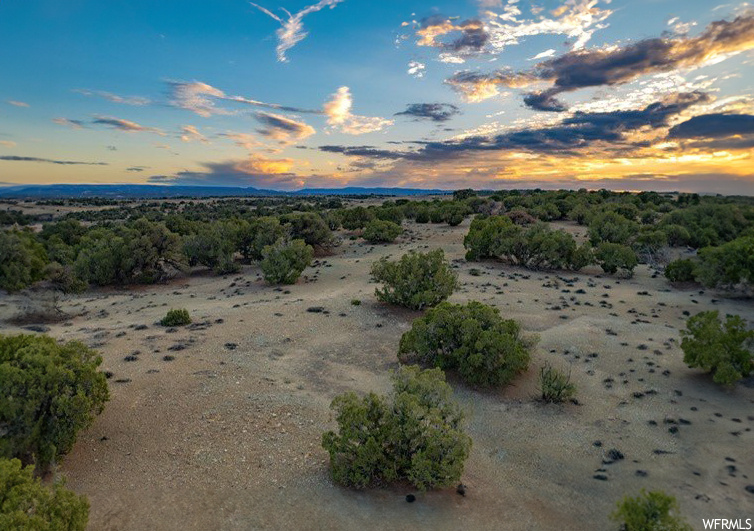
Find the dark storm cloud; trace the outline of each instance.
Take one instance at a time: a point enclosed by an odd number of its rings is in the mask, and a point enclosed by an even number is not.
[[[350,156],[362,157],[366,157],[378,159],[393,160],[405,158],[405,153],[403,152],[379,149],[371,146],[356,146],[352,147],[348,146],[328,145],[318,147],[320,151],[332,153],[338,153]]]
[[[698,138],[723,138],[736,135],[754,135],[754,115],[738,114],[709,114],[696,116],[673,127],[668,134],[669,138],[683,139]]]
[[[0,160],[5,161],[28,162],[32,162],[47,163],[59,165],[109,165],[108,163],[102,162],[93,162],[71,161],[57,160],[44,158],[20,156],[0,156]]]
[[[395,114],[397,116],[401,115],[414,117],[418,120],[429,120],[437,122],[442,122],[450,120],[454,116],[461,113],[456,105],[444,103],[416,103],[407,105],[406,110]]]
[[[472,99],[479,99],[479,87],[499,86],[512,87],[523,87],[538,82],[550,82],[552,87],[536,94],[527,95],[526,104],[538,110],[564,110],[566,106],[555,99],[555,95],[588,87],[613,86],[631,81],[642,75],[666,72],[681,68],[698,66],[718,57],[754,48],[754,13],[749,12],[730,21],[722,20],[710,23],[702,33],[695,37],[656,38],[646,39],[623,47],[575,51],[539,63],[530,71],[518,73],[498,71],[487,74],[471,72],[459,72],[447,80],[449,84]],[[492,96],[495,92],[487,90],[481,98]]]

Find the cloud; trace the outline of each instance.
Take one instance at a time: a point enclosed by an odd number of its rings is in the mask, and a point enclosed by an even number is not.
[[[545,51],[540,53],[529,59],[530,60],[537,60],[546,58],[554,56],[556,54],[556,50],[554,49],[549,49]]]
[[[250,4],[280,23],[282,27],[277,30],[278,44],[276,49],[278,61],[283,62],[288,62],[286,52],[306,37],[308,33],[304,31],[303,21],[303,17],[311,13],[317,12],[327,7],[333,9],[337,4],[346,0],[321,0],[317,3],[305,8],[294,15],[283,8],[281,8],[289,18],[285,21],[265,8],[254,3],[250,2]]]
[[[6,102],[11,105],[18,107],[27,108],[31,106],[28,103],[16,100],[7,100]]]
[[[541,83],[550,83],[551,87],[526,98],[534,108],[540,110],[564,110],[566,105],[556,102],[555,98],[558,94],[588,87],[609,86],[619,85],[633,80],[642,75],[666,72],[682,68],[694,68],[716,62],[754,47],[754,12],[736,17],[733,21],[720,20],[710,23],[702,33],[695,37],[651,38],[621,47],[616,46],[598,49],[569,52],[559,57],[538,63],[531,71],[516,73],[504,70],[486,74],[464,71],[454,75],[446,81],[471,101],[479,101],[498,94],[498,86],[518,88]]]
[[[291,171],[295,161],[291,159],[272,159],[259,154],[252,154],[247,159],[218,162],[210,162],[202,163],[203,171],[182,171],[172,176],[158,175],[149,177],[149,182],[175,185],[261,187],[286,188],[300,188],[304,182],[303,178]]]
[[[128,172],[143,172],[144,170],[149,168],[150,167],[142,166],[134,166],[126,168],[127,173]]]
[[[608,27],[604,22],[613,12],[609,10],[597,7],[598,0],[568,0],[560,7],[551,12],[552,17],[540,15],[541,9],[531,8],[533,18],[521,18],[522,12],[516,0],[509,0],[504,6],[500,0],[482,0],[480,5],[483,9],[481,18],[455,22],[452,18],[439,15],[426,18],[414,25],[419,27],[416,32],[418,46],[429,46],[440,50],[440,61],[452,63],[462,63],[470,57],[481,54],[499,54],[508,46],[519,44],[523,38],[541,35],[564,35],[573,41],[571,48],[575,50],[583,49],[596,30]],[[444,41],[440,38],[453,34],[461,34],[449,41]],[[501,7],[503,12],[494,12]]]
[[[315,134],[315,129],[309,125],[281,115],[259,111],[255,114],[255,118],[266,127],[257,131],[264,136],[284,143],[290,143],[302,140]]]
[[[418,120],[429,120],[437,122],[444,122],[449,120],[454,116],[461,113],[456,105],[444,103],[417,103],[408,105],[406,110],[395,114],[397,116],[401,115],[414,117]]]
[[[227,95],[222,90],[202,82],[196,81],[191,82],[169,81],[170,93],[170,104],[179,108],[191,111],[205,118],[215,115],[234,115],[236,111],[215,105],[217,100],[231,102],[283,111],[302,113],[320,114],[320,111],[290,107],[272,103],[267,103],[240,96],[233,96]]]
[[[11,148],[15,147],[17,146],[16,142],[12,141],[4,140],[0,140],[0,146]]]
[[[355,115],[350,112],[353,105],[353,99],[348,87],[344,86],[339,88],[329,101],[324,104],[324,113],[327,117],[327,123],[333,128],[347,134],[358,135],[378,131],[392,124],[394,121],[378,117],[367,117]]]
[[[198,131],[196,127],[192,125],[186,125],[181,128],[181,132],[180,139],[184,142],[190,142],[197,141],[205,144],[209,143],[208,139]]]
[[[87,127],[84,122],[80,120],[76,120],[65,118],[59,117],[61,118],[54,118],[52,121],[57,124],[66,126],[75,129],[79,129]]]
[[[90,123],[97,125],[103,125],[122,131],[130,133],[139,132],[145,132],[154,133],[162,136],[166,136],[164,132],[156,128],[142,126],[134,122],[128,120],[105,116],[95,115],[95,119]]]
[[[59,165],[94,165],[101,166],[110,164],[103,162],[92,162],[70,161],[58,160],[34,157],[16,156],[0,156],[0,161],[30,162],[47,163]]]
[[[370,146],[351,146],[326,145],[318,147],[320,151],[331,153],[337,153],[354,157],[366,157],[375,159],[394,160],[405,158],[405,153],[390,150],[380,149]]]
[[[408,68],[407,73],[412,76],[416,78],[421,78],[424,76],[426,65],[420,62],[416,61],[410,61],[408,64]]]
[[[754,115],[736,114],[726,114],[716,113],[696,116],[671,128],[668,137],[679,139],[702,138],[723,138],[733,136],[754,135]]]
[[[99,97],[107,100],[116,103],[134,106],[143,106],[151,104],[153,102],[148,98],[137,96],[121,96],[103,91],[94,91],[86,89],[73,89],[74,92],[90,97]]]

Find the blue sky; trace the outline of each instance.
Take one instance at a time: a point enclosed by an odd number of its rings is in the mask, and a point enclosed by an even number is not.
[[[647,189],[742,193],[754,191],[754,93],[754,15],[747,3],[694,0],[488,0],[435,2],[344,0],[184,1],[5,0],[0,6],[0,183],[146,183],[251,186],[282,189],[329,186],[379,186],[509,188],[513,187]]]

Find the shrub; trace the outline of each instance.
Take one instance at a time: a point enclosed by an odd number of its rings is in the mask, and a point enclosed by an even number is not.
[[[359,299],[352,299],[351,301],[351,305],[357,306],[361,305],[361,300]]]
[[[170,309],[165,316],[160,322],[161,325],[166,327],[183,326],[190,324],[192,320],[187,309]]]
[[[371,273],[373,278],[384,285],[382,289],[376,288],[375,293],[379,300],[417,310],[436,305],[449,297],[458,286],[457,276],[446,260],[442,249],[436,249],[427,253],[420,253],[412,251],[404,255],[396,262],[383,258],[372,266]]]
[[[611,515],[612,519],[622,524],[622,528],[626,531],[692,531],[692,527],[686,523],[684,519],[676,514],[679,510],[678,504],[675,498],[660,491],[654,491],[646,492],[643,488],[636,498],[626,496],[617,505],[616,511]]]
[[[184,238],[184,252],[191,266],[199,264],[211,268],[216,274],[225,274],[237,272],[240,268],[234,261],[235,250],[239,247],[238,243],[239,233],[238,228],[235,224],[228,222],[215,222],[201,226],[197,233],[189,235]]]
[[[85,531],[89,513],[89,504],[86,498],[64,488],[63,484],[55,483],[50,489],[43,485],[39,479],[33,476],[33,466],[23,467],[18,459],[0,459],[0,529],[12,530],[55,531],[59,530],[74,531]]]
[[[749,375],[754,367],[752,344],[754,340],[754,331],[746,328],[744,320],[739,316],[727,315],[724,323],[720,320],[718,311],[706,311],[689,318],[686,325],[688,329],[681,331],[682,340],[681,347],[684,353],[684,362],[691,368],[699,368],[711,372],[716,383],[730,385]]]
[[[44,248],[36,239],[33,233],[26,231],[0,231],[0,288],[10,292],[22,289],[43,278],[45,266],[48,262],[47,254]]]
[[[588,231],[591,243],[595,245],[605,242],[616,244],[626,244],[637,232],[638,228],[638,224],[626,218],[617,212],[607,211],[593,217],[589,225]]]
[[[547,364],[540,369],[539,382],[539,387],[541,394],[541,399],[546,402],[553,403],[561,403],[571,399],[575,395],[576,389],[575,385],[570,380],[570,371],[567,375]]]
[[[280,238],[275,244],[264,248],[261,266],[265,280],[272,284],[294,284],[306,267],[310,265],[313,255],[313,249],[302,240],[296,240],[288,241]]]
[[[693,282],[695,279],[696,265],[694,261],[690,259],[680,259],[670,262],[666,267],[664,273],[666,278],[671,282]]]
[[[707,247],[700,250],[699,255],[700,262],[697,274],[699,280],[707,287],[719,287],[725,289],[732,289],[741,284],[754,286],[754,236],[739,238],[718,247]]]
[[[396,237],[400,235],[403,231],[400,225],[397,224],[390,221],[385,221],[377,219],[369,222],[366,226],[362,235],[364,239],[371,243],[388,243],[394,241]]]
[[[100,356],[80,342],[71,342],[61,345],[48,336],[19,335],[15,336],[0,336],[0,379],[3,383],[3,391],[0,397],[0,426],[4,433],[0,441],[0,457],[19,458],[26,463],[34,462],[43,470],[58,457],[68,452],[74,444],[78,431],[89,426],[102,410],[109,396],[105,375],[97,370],[102,361]]]
[[[466,305],[443,303],[428,311],[426,315],[414,321],[411,329],[401,337],[398,357],[404,363],[418,363],[438,367],[444,370],[456,370],[465,381],[473,385],[488,386],[499,386],[507,384],[518,374],[527,369],[530,357],[530,345],[521,338],[520,327],[516,321],[502,319],[497,309],[473,300]]]
[[[594,256],[597,264],[607,273],[614,274],[620,269],[629,277],[633,275],[633,270],[638,264],[638,259],[635,252],[629,247],[619,244],[603,242],[597,248]]]
[[[260,217],[241,224],[239,230],[239,250],[241,254],[246,261],[259,260],[263,258],[262,253],[265,246],[274,244],[277,240],[285,235],[285,230],[276,217]]]
[[[346,209],[341,212],[341,222],[343,227],[347,230],[355,230],[364,228],[367,224],[375,218],[374,212],[363,207],[359,206],[350,209]]]
[[[291,214],[283,217],[281,220],[289,226],[290,234],[290,238],[294,240],[299,239],[303,240],[307,245],[324,249],[330,248],[334,243],[332,232],[327,224],[322,217],[315,213],[311,212],[305,212],[298,214]]]
[[[371,393],[361,399],[353,392],[336,397],[330,407],[336,411],[338,432],[329,431],[322,435],[322,445],[330,455],[332,477],[336,482],[350,487],[361,488],[396,481],[406,480],[421,490],[449,487],[459,481],[472,442],[462,429],[463,414],[452,398],[452,390],[445,381],[444,374],[438,369],[421,371],[416,367],[401,367],[393,377],[392,400]]]

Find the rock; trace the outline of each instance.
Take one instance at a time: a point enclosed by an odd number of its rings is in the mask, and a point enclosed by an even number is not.
[[[415,502],[416,499],[415,495],[411,494],[407,494],[405,499],[408,503],[412,503]]]
[[[465,496],[466,492],[466,486],[462,483],[461,483],[457,486],[456,491],[457,493],[462,496]]]

